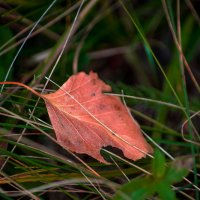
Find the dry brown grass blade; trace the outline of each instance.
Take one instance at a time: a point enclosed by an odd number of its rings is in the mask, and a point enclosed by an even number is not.
[[[199,84],[196,79],[186,59],[183,52],[181,45],[178,40],[172,25],[169,14],[167,7],[166,2],[165,0],[162,0],[162,3],[163,7],[166,17],[170,30],[171,31],[174,42],[178,50],[182,60],[183,60],[183,62],[190,76],[190,77],[194,84],[198,92],[200,93],[200,88]]]

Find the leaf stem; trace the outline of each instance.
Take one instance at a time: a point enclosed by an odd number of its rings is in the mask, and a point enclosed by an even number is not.
[[[33,93],[34,94],[42,98],[43,98],[43,95],[39,93],[30,87],[22,83],[18,82],[0,82],[0,85],[4,85],[7,84],[8,86],[8,84],[21,86],[27,89]]]

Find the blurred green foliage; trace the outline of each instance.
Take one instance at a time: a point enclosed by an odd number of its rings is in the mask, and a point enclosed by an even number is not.
[[[175,200],[176,198],[175,192],[171,185],[172,185],[177,182],[180,182],[188,173],[188,172],[185,168],[179,169],[175,168],[171,163],[170,166],[166,166],[170,164],[166,163],[164,155],[157,148],[154,153],[154,158],[152,161],[152,171],[151,169],[152,175],[150,176],[139,177],[137,178],[132,180],[121,187],[117,192],[113,200],[119,200],[123,199],[130,200],[134,199],[141,200],[152,197],[156,194],[158,194],[159,198],[159,199],[166,200]]]

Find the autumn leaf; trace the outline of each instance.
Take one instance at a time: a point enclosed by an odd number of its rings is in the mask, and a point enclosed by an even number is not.
[[[97,73],[91,72],[88,75],[83,72],[77,74],[70,77],[56,92],[49,94],[40,94],[26,86],[25,87],[44,99],[50,119],[58,141],[60,145],[76,153],[87,154],[105,164],[106,162],[100,153],[101,147],[112,146],[121,149],[125,156],[130,159],[135,160],[145,157],[147,153],[152,153],[153,151],[150,145],[147,143],[142,134],[138,124],[130,115],[127,109],[118,97],[104,94],[103,92],[111,92],[111,87],[98,78]],[[19,85],[23,86],[25,85],[21,84]]]
[[[85,153],[102,162],[106,162],[100,153],[100,149],[109,145],[121,149],[126,157],[130,159],[135,160],[145,157],[145,153],[151,153],[152,149],[146,141],[141,133],[140,128],[136,121],[130,116],[127,110],[118,97],[103,94],[103,92],[111,92],[111,87],[98,78],[97,74],[92,72],[88,75],[83,72],[81,72],[76,75],[71,76],[65,84],[58,90],[55,93],[43,95],[51,122],[55,131],[58,142],[63,146],[77,153]]]

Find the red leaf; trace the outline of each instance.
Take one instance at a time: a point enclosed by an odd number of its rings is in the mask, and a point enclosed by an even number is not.
[[[62,87],[54,93],[50,94],[42,95],[41,96],[45,101],[49,116],[55,132],[58,142],[64,147],[76,153],[85,153],[102,162],[106,163],[106,162],[100,153],[100,149],[109,145],[121,149],[126,157],[133,160],[136,160],[146,156],[146,153],[152,153],[152,148],[145,140],[136,121],[130,116],[127,110],[118,97],[103,94],[102,92],[111,92],[111,87],[98,78],[97,74],[92,72],[88,75],[83,72],[81,72],[76,75],[71,76],[68,81],[64,83]]]
[[[109,145],[121,149],[126,157],[133,160],[137,160],[146,156],[147,153],[151,153],[154,151],[144,138],[137,123],[129,114],[126,107],[122,103],[118,97],[103,94],[102,92],[111,92],[111,87],[98,78],[97,74],[92,72],[88,76],[83,72],[81,72],[76,75],[71,76],[64,84],[61,88],[54,93],[45,95],[39,93],[28,86],[18,82],[0,82],[0,84],[12,84],[22,86],[26,88],[38,96],[44,99],[58,142],[64,147],[77,153],[85,153],[102,162],[106,163],[106,162],[100,153],[100,149]]]

